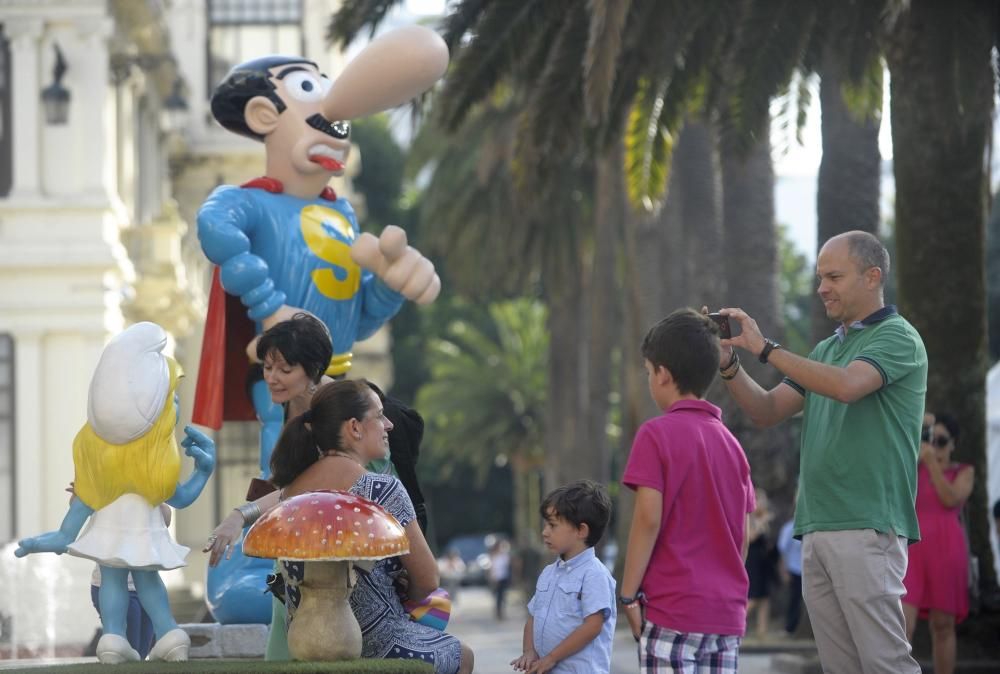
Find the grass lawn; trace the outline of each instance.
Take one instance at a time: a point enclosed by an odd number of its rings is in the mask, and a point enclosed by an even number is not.
[[[428,663],[415,662],[396,659],[361,659],[338,662],[268,662],[260,660],[224,660],[206,659],[175,663],[157,662],[129,663],[110,666],[96,663],[42,667],[31,669],[32,674],[108,673],[121,674],[136,673],[217,674],[276,674],[280,673],[299,674],[423,674],[433,673],[433,667]]]

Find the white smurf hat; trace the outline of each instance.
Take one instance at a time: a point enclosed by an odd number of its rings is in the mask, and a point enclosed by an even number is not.
[[[112,444],[124,444],[138,438],[150,430],[162,411],[169,388],[170,377],[166,357],[161,353],[167,342],[167,335],[163,328],[152,322],[141,322],[129,327],[109,342],[102,354],[91,381],[88,399],[88,421],[98,436]]]

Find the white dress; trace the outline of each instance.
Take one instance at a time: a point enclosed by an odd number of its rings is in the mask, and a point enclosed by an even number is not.
[[[189,548],[178,544],[172,539],[158,507],[151,506],[143,497],[127,492],[110,504],[92,514],[86,527],[74,543],[68,546],[68,554],[93,560],[104,566],[140,570],[167,570],[185,566]]]

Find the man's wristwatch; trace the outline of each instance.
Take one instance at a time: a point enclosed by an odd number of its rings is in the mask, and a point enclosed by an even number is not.
[[[782,346],[777,342],[771,339],[765,338],[765,343],[764,347],[759,355],[758,359],[760,363],[766,364],[770,355],[773,350],[782,348]]]

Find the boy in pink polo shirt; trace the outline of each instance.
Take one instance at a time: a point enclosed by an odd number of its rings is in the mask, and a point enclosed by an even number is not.
[[[745,630],[748,581],[745,565],[747,515],[755,509],[754,491],[744,450],[722,422],[719,408],[701,399],[713,381],[719,362],[718,329],[709,318],[689,309],[681,309],[654,325],[641,344],[652,398],[665,413],[644,423],[636,434],[622,482],[637,493],[619,598],[639,647],[640,672],[691,671],[695,668],[710,667],[712,672],[737,672],[738,647]]]

